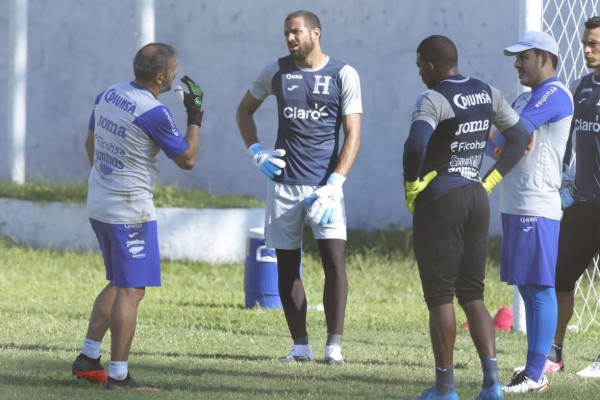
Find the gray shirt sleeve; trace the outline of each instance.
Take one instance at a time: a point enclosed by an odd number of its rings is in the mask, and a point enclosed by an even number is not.
[[[263,101],[270,95],[273,94],[272,81],[273,77],[278,70],[279,66],[277,61],[273,61],[265,67],[261,71],[253,83],[249,90],[251,95],[258,100]]]
[[[506,100],[503,95],[499,90],[494,87],[491,87],[492,95],[493,108],[496,113],[494,124],[498,130],[502,131],[515,125],[519,120],[520,116],[511,106]]]
[[[355,69],[349,65],[345,65],[340,71],[340,74],[342,82],[342,115],[355,114],[359,114],[363,113],[362,106],[361,92],[359,75]]]
[[[412,123],[419,121],[423,121],[428,123],[435,129],[441,121],[454,117],[454,112],[451,106],[443,95],[436,91],[432,90],[427,90],[421,94],[417,100],[412,117]]]

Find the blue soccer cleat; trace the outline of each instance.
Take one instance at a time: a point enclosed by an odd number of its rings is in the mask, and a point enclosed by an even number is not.
[[[414,400],[459,400],[458,394],[454,389],[447,393],[443,394],[438,393],[434,385],[424,391],[424,392]]]
[[[503,400],[504,396],[502,388],[498,382],[492,385],[487,387],[482,387],[481,391],[479,395],[476,400]]]

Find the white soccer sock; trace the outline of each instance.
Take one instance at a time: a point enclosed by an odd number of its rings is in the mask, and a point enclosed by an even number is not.
[[[90,358],[94,359],[98,359],[100,357],[101,347],[101,342],[100,342],[86,338],[83,343],[83,346],[81,352],[83,354]]]
[[[119,380],[123,380],[127,377],[128,373],[128,361],[109,361],[109,374],[108,372],[109,377],[115,379]]]

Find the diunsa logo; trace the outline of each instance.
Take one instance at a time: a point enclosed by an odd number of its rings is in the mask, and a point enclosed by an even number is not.
[[[453,99],[454,104],[458,107],[462,109],[466,109],[471,106],[482,104],[486,104],[491,103],[491,98],[487,91],[481,91],[480,93],[476,93],[467,95],[463,95],[462,93],[456,94]]]

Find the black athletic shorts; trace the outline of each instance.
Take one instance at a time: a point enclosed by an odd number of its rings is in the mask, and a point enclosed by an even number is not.
[[[576,282],[590,265],[594,257],[600,249],[600,204],[587,202],[575,202],[572,206],[564,210],[563,216],[560,224],[560,228],[556,274],[556,291],[567,292],[574,290]]]
[[[460,304],[465,304],[475,300],[482,300],[483,296],[488,239],[488,230],[490,213],[488,196],[481,184],[470,184],[453,189],[439,199],[415,209],[413,223],[414,249],[426,303],[430,309],[440,305],[452,303],[455,293]]]

